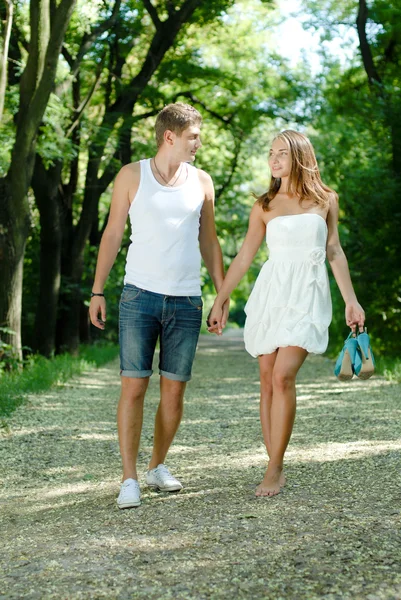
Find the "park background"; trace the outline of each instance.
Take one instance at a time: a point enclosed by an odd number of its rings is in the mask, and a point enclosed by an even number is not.
[[[265,600],[393,600],[401,598],[400,421],[400,339],[401,111],[400,80],[401,2],[334,0],[277,1],[189,0],[0,0],[0,511],[2,542],[0,557],[0,599],[72,599],[223,600],[230,598]],[[328,356],[309,356],[297,379],[297,422],[286,457],[287,485],[275,499],[256,499],[253,492],[265,469],[266,455],[259,423],[258,363],[244,352],[240,329],[232,328],[221,337],[201,335],[191,384],[186,391],[184,417],[168,461],[185,486],[179,495],[157,494],[142,486],[142,504],[137,510],[119,511],[115,503],[119,485],[120,461],[114,413],[119,390],[117,347],[117,312],[129,235],[128,231],[106,289],[109,312],[106,332],[100,333],[88,326],[87,309],[100,237],[107,221],[112,182],[121,165],[155,153],[153,123],[163,105],[178,100],[193,103],[204,116],[203,143],[196,165],[212,173],[216,188],[216,219],[226,267],[235,255],[244,237],[254,192],[264,191],[268,184],[267,152],[274,133],[292,127],[311,136],[325,181],[339,193],[341,237],[378,361],[378,373],[367,381],[338,382],[333,375],[334,358],[346,333],[342,301],[332,280],[334,312]],[[142,485],[152,445],[153,419],[159,400],[158,377],[150,378],[138,466]],[[243,307],[266,253],[262,247],[251,269],[233,296],[231,324],[243,324]],[[214,299],[211,283],[203,269],[205,310]]]
[[[107,330],[101,334],[89,325],[87,310],[99,243],[107,221],[113,180],[122,165],[156,153],[153,127],[156,114],[169,102],[191,102],[204,115],[203,146],[195,164],[212,174],[216,190],[216,220],[226,268],[238,251],[245,234],[254,193],[265,191],[270,179],[266,158],[272,136],[283,128],[295,128],[307,134],[313,142],[324,181],[338,192],[340,199],[340,232],[357,294],[366,311],[368,328],[383,370],[399,378],[401,278],[400,270],[401,240],[401,107],[400,80],[401,2],[326,0],[279,2],[255,0],[108,1],[45,0],[19,1],[1,0],[0,143],[0,370],[5,387],[7,372],[34,365],[40,355],[51,359],[57,355],[86,356],[83,344],[90,344],[94,353],[100,341],[116,345],[118,305],[129,238],[129,228],[105,289],[108,307]],[[267,251],[263,246],[249,271],[232,296],[231,323],[240,327],[244,321],[243,308]],[[330,353],[334,356],[346,334],[343,301],[331,277],[334,317],[330,332]],[[214,289],[204,268],[202,274],[206,310],[212,304]]]

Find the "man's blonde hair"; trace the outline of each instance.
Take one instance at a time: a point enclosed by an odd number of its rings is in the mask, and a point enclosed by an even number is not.
[[[156,118],[155,129],[157,146],[160,147],[163,142],[164,136],[164,132],[167,130],[174,131],[179,137],[185,129],[190,126],[193,125],[201,126],[202,120],[202,116],[195,108],[188,104],[178,102],[165,106]]]

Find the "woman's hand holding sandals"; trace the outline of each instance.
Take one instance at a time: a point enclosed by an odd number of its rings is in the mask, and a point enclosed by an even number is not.
[[[365,313],[363,309],[356,299],[355,301],[347,303],[345,309],[345,315],[346,323],[351,329],[354,334],[356,331],[356,327],[358,326],[360,334],[364,331]]]

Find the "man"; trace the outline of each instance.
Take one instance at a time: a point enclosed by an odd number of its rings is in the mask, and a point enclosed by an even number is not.
[[[120,351],[122,388],[117,415],[119,441],[123,467],[122,485],[117,501],[119,508],[140,506],[140,494],[136,464],[143,418],[143,402],[152,371],[152,363],[156,342],[160,338],[160,401],[155,420],[153,453],[146,476],[147,486],[166,491],[178,491],[183,487],[163,463],[179,426],[183,410],[183,399],[186,383],[190,378],[202,317],[202,305],[200,285],[200,254],[203,259],[218,292],[224,277],[222,255],[215,229],[213,184],[209,175],[191,165],[201,145],[200,130],[202,119],[200,113],[190,105],[176,103],[166,106],[157,116],[155,128],[158,149],[155,157],[124,166],[116,177],[108,223],[101,241],[89,312],[92,324],[103,330],[106,317],[106,303],[103,293],[104,285],[119,250],[128,214],[131,222],[131,244],[128,251],[123,291],[120,306]]]

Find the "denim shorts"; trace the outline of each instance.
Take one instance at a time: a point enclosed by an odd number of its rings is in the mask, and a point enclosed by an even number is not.
[[[200,296],[172,296],[160,294],[141,289],[131,284],[126,284],[123,289],[120,302],[119,330],[120,346],[120,363],[121,375],[126,377],[141,378],[149,377],[153,373],[152,364],[157,341],[160,340],[159,373],[169,379],[185,382],[191,380],[191,373],[202,320],[202,300]]]

